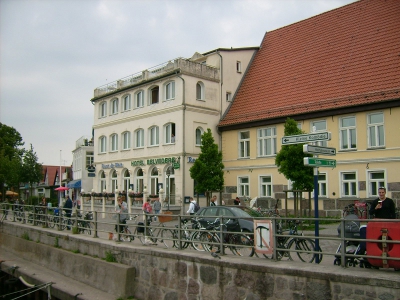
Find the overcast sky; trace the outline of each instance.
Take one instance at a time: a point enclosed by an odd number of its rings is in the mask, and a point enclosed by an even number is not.
[[[49,165],[71,165],[76,140],[83,136],[91,136],[94,112],[91,102],[95,88],[178,57],[190,58],[195,52],[206,52],[217,48],[259,46],[266,32],[282,27],[353,2],[355,0],[260,0],[254,1],[234,0],[69,0],[0,0],[0,122],[17,130],[24,140],[26,150],[32,144],[40,162]]]

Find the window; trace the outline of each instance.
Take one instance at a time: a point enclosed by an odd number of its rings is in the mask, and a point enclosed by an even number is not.
[[[90,166],[94,163],[94,152],[92,151],[87,151],[86,154],[86,168]]]
[[[130,95],[127,95],[123,97],[123,111],[129,111],[131,108],[131,99]]]
[[[205,99],[204,94],[204,84],[202,82],[198,82],[196,85],[196,99],[199,100],[203,100]]]
[[[245,131],[247,132],[239,132],[239,158],[248,158],[250,155],[250,135],[249,131]]]
[[[99,152],[101,153],[105,153],[107,150],[107,146],[106,148],[107,142],[106,138],[107,137],[103,136],[99,138]]]
[[[249,196],[249,178],[247,177],[239,177],[238,180],[238,192],[240,196]]]
[[[157,86],[153,88],[152,88],[150,92],[150,105],[155,104],[157,104],[159,101],[159,87]]]
[[[143,91],[139,91],[135,96],[135,108],[139,108],[144,106],[144,93]]]
[[[263,197],[271,197],[272,195],[272,181],[270,176],[260,176],[260,196]]]
[[[150,181],[150,187],[149,191],[151,195],[157,195],[158,193],[158,171],[157,167],[155,167],[151,170]]]
[[[102,102],[100,105],[100,117],[106,117],[107,115],[107,104],[106,102]]]
[[[102,193],[105,189],[106,191],[106,177],[104,171],[102,171],[100,175],[100,190]]]
[[[138,169],[136,173],[136,192],[143,192],[144,186],[144,174],[142,169]]]
[[[226,101],[229,102],[232,100],[232,96],[231,92],[226,92]]]
[[[127,192],[130,188],[130,174],[128,170],[125,170],[123,174],[123,190]]]
[[[356,173],[354,172],[345,172],[341,173],[342,197],[346,197],[357,196],[357,182]]]
[[[276,129],[275,127],[271,127],[269,128],[263,128],[258,130],[258,156],[265,156],[272,155],[276,154]]]
[[[175,142],[175,123],[168,123],[170,124],[166,124],[164,128],[165,140],[165,144],[174,144]]]
[[[313,127],[315,126],[316,131],[315,132],[327,131],[327,129],[326,120],[319,120],[317,121],[311,122],[311,132],[313,132]],[[327,145],[327,141],[319,141],[318,140],[317,145],[320,146],[326,147]]]
[[[118,99],[114,99],[112,102],[112,114],[117,114],[118,112]]]
[[[112,134],[114,135],[111,135],[110,140],[111,138],[111,151],[118,151],[118,135],[116,134]]]
[[[355,149],[357,148],[356,141],[356,121],[355,117],[344,117],[340,119],[340,149],[344,150],[351,149]]]
[[[384,120],[383,113],[376,113],[368,115],[368,146],[371,147],[380,147],[384,146]]]
[[[318,195],[322,197],[326,197],[327,195],[327,174],[325,173],[319,173],[318,176],[318,189],[319,187]]]
[[[241,63],[242,62],[238,61],[236,63],[236,69],[238,73],[241,73]]]
[[[131,145],[131,133],[129,132],[124,132],[122,135],[122,146],[123,150],[125,150],[130,149]]]
[[[155,146],[159,145],[159,128],[158,126],[154,126],[149,129],[149,146]]]
[[[166,84],[165,89],[165,98],[167,101],[175,98],[175,82],[170,82]]]
[[[196,146],[201,146],[202,141],[201,138],[202,134],[203,136],[204,130],[200,127],[199,126],[196,130],[195,134],[196,138]]]
[[[118,179],[116,170],[114,170],[112,171],[111,182],[111,192],[113,192],[114,193],[117,188],[118,190]]]
[[[144,130],[142,129],[138,129],[140,130],[135,131],[135,148],[140,148],[144,147]]]
[[[368,173],[368,177],[369,197],[378,197],[378,191],[379,187],[386,187],[385,182],[385,172],[383,171],[371,171],[369,172]]]

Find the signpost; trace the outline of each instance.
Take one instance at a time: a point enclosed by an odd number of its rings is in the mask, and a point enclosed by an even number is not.
[[[282,137],[282,145],[295,144],[311,142],[320,141],[327,141],[331,139],[331,133],[329,132],[318,132],[320,133],[304,134],[300,135],[286,136]]]
[[[328,155],[336,155],[336,148],[320,147],[315,144],[313,145],[303,145],[303,152],[306,153],[314,154],[314,157],[304,157],[304,165],[307,166],[314,167],[313,174],[314,172],[314,195],[315,225],[315,250],[319,251],[319,224],[318,217],[319,219],[318,206],[318,195],[319,191],[318,178],[318,167],[336,167],[336,160],[328,159],[319,159],[317,154]],[[299,135],[287,136],[282,137],[282,145],[297,144],[321,141],[327,141],[331,140],[331,132],[321,132],[315,133],[315,126],[313,129],[314,133],[306,134]],[[316,263],[319,263],[319,257],[320,256],[316,255],[315,260]]]
[[[304,164],[305,166],[320,167],[330,167],[335,168],[336,166],[336,160],[330,159],[326,159],[311,157],[304,157]]]
[[[315,146],[307,144],[303,145],[303,152],[305,153],[314,154],[318,154],[334,156],[336,155],[336,148],[325,147]]]

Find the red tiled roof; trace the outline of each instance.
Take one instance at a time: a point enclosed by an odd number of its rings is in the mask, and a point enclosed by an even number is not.
[[[302,114],[314,111],[328,110],[374,103],[397,99],[400,107],[400,0],[362,0],[267,33],[264,37],[260,49],[256,55],[230,108],[221,121],[219,127]]]
[[[60,166],[56,166],[44,165],[42,166],[43,170],[43,181],[44,181],[46,177],[46,172],[48,175],[48,186],[54,186],[56,181],[56,177],[57,175],[60,171]],[[65,173],[65,169],[69,167],[65,166],[61,166],[61,174]]]

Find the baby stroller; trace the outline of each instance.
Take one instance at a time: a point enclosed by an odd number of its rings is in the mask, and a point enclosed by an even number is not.
[[[365,258],[356,257],[356,255],[366,255],[366,243],[362,240],[365,240],[366,236],[366,226],[360,226],[360,222],[358,216],[354,214],[350,214],[345,217],[345,228],[344,237],[351,239],[360,239],[358,240],[345,240],[345,248],[346,260],[345,265],[346,267],[351,266],[356,267],[354,266],[360,265],[361,268],[367,268],[372,267]],[[336,252],[335,256],[334,265],[341,265],[341,252],[342,244],[340,244]],[[341,223],[338,227],[338,236],[341,237]]]

